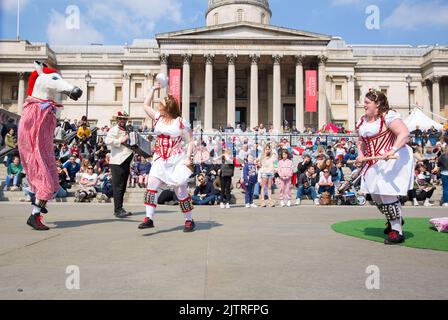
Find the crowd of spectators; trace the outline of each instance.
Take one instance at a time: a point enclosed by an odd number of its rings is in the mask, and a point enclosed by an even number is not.
[[[257,204],[264,207],[300,205],[305,196],[310,198],[315,205],[320,205],[324,193],[334,198],[340,185],[345,181],[345,175],[359,169],[355,163],[358,153],[355,136],[347,135],[325,135],[323,129],[317,133],[309,128],[301,133],[293,127],[285,126],[282,134],[274,134],[271,126],[267,128],[262,124],[252,129],[248,128],[243,124],[234,128],[230,125],[209,136],[195,128],[194,172],[190,185],[194,205],[212,205],[219,204],[222,209],[230,208],[230,204],[234,202],[232,192],[245,192],[245,207],[256,208]],[[112,198],[111,176],[109,165],[110,154],[104,139],[110,127],[94,128],[89,126],[85,117],[79,121],[66,119],[60,122],[55,130],[55,160],[57,161],[60,180],[59,198],[67,196],[70,189],[76,190],[75,195],[76,200],[82,202],[97,198],[103,200]],[[416,165],[415,185],[408,195],[408,199],[414,205],[433,205],[432,195],[438,186],[442,184],[443,192],[441,204],[448,207],[448,138],[445,131],[438,132],[434,127],[424,132],[417,127],[408,144],[413,148]],[[17,152],[11,152],[2,160],[7,169],[4,190],[16,191],[23,190],[30,200],[32,195],[27,187],[26,177]],[[130,177],[128,183],[129,188],[145,188],[153,159],[136,155],[132,164]],[[1,137],[2,148],[7,147],[13,149],[17,147],[17,126],[12,122],[8,122],[2,126]],[[138,127],[139,132],[148,132],[148,127]],[[173,191],[166,187],[166,195]]]

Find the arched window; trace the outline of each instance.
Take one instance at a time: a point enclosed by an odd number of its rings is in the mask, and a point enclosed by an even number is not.
[[[237,22],[242,22],[244,19],[244,13],[243,9],[238,9],[237,12]]]
[[[214,15],[214,25],[218,25],[219,23],[219,15],[220,14],[216,13]]]

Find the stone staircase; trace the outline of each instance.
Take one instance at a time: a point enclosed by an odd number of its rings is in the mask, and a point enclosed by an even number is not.
[[[23,192],[19,191],[12,192],[12,191],[3,192],[4,178],[6,175],[6,169],[4,165],[0,165],[0,182],[1,186],[0,193],[0,201],[19,202],[25,202],[25,196]],[[143,204],[144,189],[138,188],[128,188],[124,200],[126,204],[135,205]],[[232,191],[232,197],[231,204],[244,205],[245,201],[244,194],[241,190],[235,187],[236,183],[241,175],[241,171],[237,169],[235,171],[235,175],[233,182],[234,187]],[[74,195],[77,190],[75,186],[70,189],[67,198],[56,199],[55,202],[74,203]],[[434,193],[432,200],[435,206],[439,206],[439,202],[442,196],[442,187],[437,185],[437,189]],[[302,200],[302,205],[313,205],[313,201],[309,199]],[[296,188],[292,187],[292,194],[293,204],[295,200]],[[274,199],[277,199],[278,189],[274,191]],[[91,203],[98,203],[98,199],[93,199]],[[412,205],[410,201],[405,204],[408,206]],[[255,204],[259,204],[259,200],[255,200]],[[345,172],[346,176],[349,172]],[[105,202],[111,202],[110,200]]]

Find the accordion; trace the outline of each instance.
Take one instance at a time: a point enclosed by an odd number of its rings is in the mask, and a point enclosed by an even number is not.
[[[144,137],[144,136],[137,132],[134,131],[129,133],[129,139],[126,145],[129,148],[139,155],[140,155],[145,158],[149,158],[152,154],[151,149],[151,144],[149,140]]]

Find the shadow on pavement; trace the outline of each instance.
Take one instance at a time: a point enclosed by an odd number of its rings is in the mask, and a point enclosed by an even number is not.
[[[199,221],[195,221],[196,227],[194,232],[202,231],[205,230],[209,230],[216,227],[221,227],[223,224],[213,221],[203,222]],[[169,229],[157,231],[153,233],[144,234],[141,236],[151,236],[159,234],[182,231],[184,227],[183,225],[175,227]]]
[[[364,235],[367,236],[371,236],[379,238],[384,239],[387,237],[384,233],[384,229],[380,228],[365,228],[364,231]],[[415,235],[411,232],[404,231],[404,237],[407,239],[413,238],[414,236]]]

